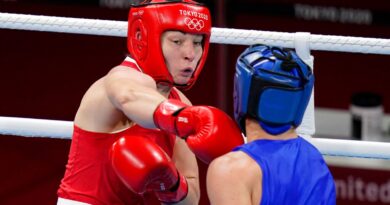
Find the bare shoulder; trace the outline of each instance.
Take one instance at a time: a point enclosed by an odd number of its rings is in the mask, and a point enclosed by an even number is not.
[[[119,65],[111,69],[105,77],[108,82],[114,81],[115,82],[125,80],[126,82],[139,84],[140,85],[151,86],[156,87],[155,83],[156,84],[154,80],[151,76],[145,74],[135,69],[132,69],[126,66]]]
[[[220,157],[212,161],[209,167],[210,174],[215,174],[219,176],[220,177],[227,177],[228,181],[229,179],[234,180],[234,178],[229,178],[231,174],[232,175],[239,175],[242,180],[243,178],[242,173],[248,171],[253,171],[253,173],[260,170],[259,166],[257,165],[255,161],[246,154],[244,152],[238,151],[234,151],[236,152],[231,152]]]
[[[142,78],[153,79],[152,77],[141,72],[135,69],[130,68],[126,66],[119,65],[114,67],[108,72],[107,76],[111,75],[118,76],[116,75],[133,76],[138,78]]]
[[[246,154],[240,151],[231,152],[220,157],[212,161],[207,172],[207,191],[211,204],[222,204],[226,205],[247,204],[258,204],[259,200],[258,200],[261,187],[259,187],[261,183],[261,170],[253,160]]]

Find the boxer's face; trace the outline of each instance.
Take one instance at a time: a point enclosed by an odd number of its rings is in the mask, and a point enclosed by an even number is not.
[[[162,49],[166,64],[169,71],[172,76],[175,83],[178,84],[186,84],[190,79],[192,75],[195,70],[203,52],[202,41],[203,43],[203,36],[185,33],[178,31],[167,31],[163,33],[161,43],[162,41]]]

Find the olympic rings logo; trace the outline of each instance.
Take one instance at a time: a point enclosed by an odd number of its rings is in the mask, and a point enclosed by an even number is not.
[[[188,17],[187,16],[184,20],[184,22],[188,27],[188,28],[192,30],[197,29],[195,30],[199,31],[204,28],[204,21],[202,20],[196,19],[192,19]]]

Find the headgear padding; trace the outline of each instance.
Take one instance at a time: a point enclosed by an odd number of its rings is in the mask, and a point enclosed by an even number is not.
[[[248,48],[241,54],[237,60],[235,77],[234,78],[234,115],[242,130],[245,132],[245,118],[248,116],[257,120],[262,128],[267,132],[274,135],[282,133],[288,130],[291,126],[295,127],[299,126],[302,121],[303,115],[310,99],[311,94],[314,82],[314,76],[311,69],[300,59],[294,51],[284,49],[277,47],[271,47],[263,45],[255,45]]]
[[[190,88],[196,80],[204,65],[208,51],[211,32],[211,17],[208,8],[192,0],[178,0],[174,1],[160,0],[154,0],[138,5],[134,5],[130,8],[128,24],[128,38],[127,43],[129,52],[144,72],[152,77],[159,83],[164,82],[170,85],[174,84],[173,79],[166,65],[162,51],[161,44],[161,37],[163,32],[171,30],[174,31],[179,31],[192,34],[198,34],[203,35],[203,52],[201,58],[193,75],[189,81],[184,87],[186,89]]]

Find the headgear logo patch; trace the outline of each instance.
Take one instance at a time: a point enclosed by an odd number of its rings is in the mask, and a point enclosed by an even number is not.
[[[195,30],[199,31],[204,28],[204,22],[205,21],[194,18],[192,19],[188,17],[187,16],[184,20],[184,22],[188,27],[188,28],[192,30],[197,29]]]

